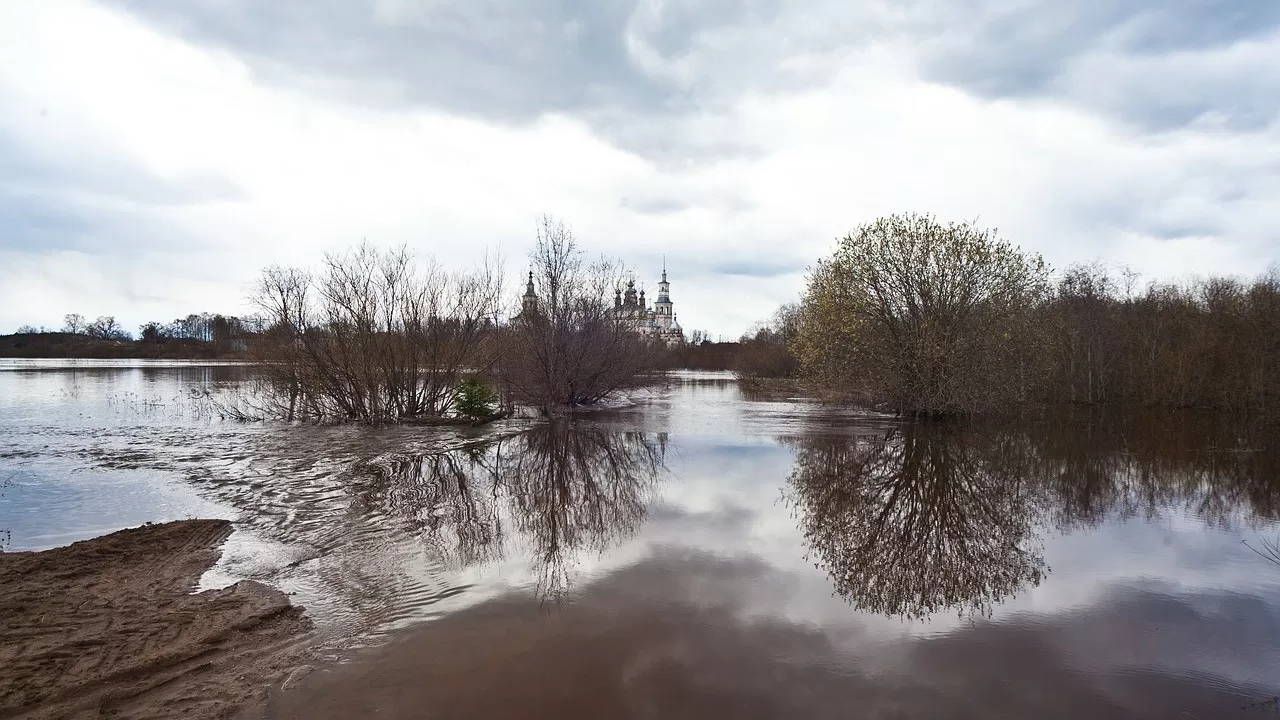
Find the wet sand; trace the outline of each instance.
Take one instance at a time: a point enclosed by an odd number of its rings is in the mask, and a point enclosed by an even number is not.
[[[0,554],[0,718],[213,718],[234,717],[246,704],[264,699],[269,685],[282,680],[298,660],[310,623],[285,595],[260,583],[245,581],[223,589],[191,594],[202,573],[218,559],[220,546],[232,530],[226,520],[186,520],[129,529],[48,551]]]

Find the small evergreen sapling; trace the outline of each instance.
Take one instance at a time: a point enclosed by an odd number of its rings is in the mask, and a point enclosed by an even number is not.
[[[485,419],[491,417],[495,411],[496,395],[492,388],[477,376],[469,376],[460,383],[456,394],[455,407],[458,413],[462,416],[477,420]]]

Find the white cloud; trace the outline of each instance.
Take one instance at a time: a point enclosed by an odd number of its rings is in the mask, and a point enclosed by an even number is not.
[[[517,274],[537,215],[549,211],[569,221],[589,248],[622,256],[655,283],[658,255],[666,252],[682,325],[735,335],[801,290],[804,269],[831,248],[835,237],[882,213],[919,209],[947,218],[977,218],[1057,264],[1103,257],[1159,276],[1191,272],[1255,272],[1277,256],[1274,228],[1280,131],[1275,124],[1240,133],[1203,123],[1151,136],[1059,99],[987,100],[920,77],[913,47],[895,36],[835,55],[826,47],[811,55],[781,40],[769,49],[774,67],[713,62],[744,50],[728,30],[695,35],[685,57],[645,56],[655,72],[678,73],[683,88],[751,87],[742,73],[800,73],[808,79],[798,90],[765,83],[679,116],[635,117],[630,122],[677,147],[728,147],[710,160],[659,163],[613,145],[596,127],[568,112],[548,113],[528,125],[503,125],[424,106],[360,105],[335,92],[330,78],[293,72],[290,83],[270,82],[243,57],[166,34],[125,14],[78,0],[51,0],[0,7],[0,141],[21,150],[42,175],[0,169],[0,192],[60,208],[81,221],[64,246],[40,248],[0,238],[0,259],[11,269],[0,289],[0,333],[25,322],[55,324],[64,312],[115,314],[129,324],[202,310],[241,312],[243,292],[261,266],[273,262],[311,263],[323,250],[344,247],[365,238],[384,244],[405,242],[448,263],[461,263],[500,246]],[[1107,71],[1081,60],[1066,81],[1079,89]],[[752,264],[774,269],[766,279],[727,273]],[[1258,50],[1236,50],[1242,61],[1217,67],[1250,68]],[[742,29],[743,37],[762,38],[758,22]],[[1223,78],[1235,71],[1204,72],[1197,77]]]

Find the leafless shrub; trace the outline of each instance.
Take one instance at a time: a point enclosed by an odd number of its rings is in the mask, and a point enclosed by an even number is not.
[[[420,418],[442,418],[449,414],[463,373],[488,370],[494,363],[493,339],[501,297],[501,269],[491,257],[471,272],[446,272],[432,261],[420,268],[405,247],[382,252],[364,243],[350,252],[328,255],[321,270],[314,274],[297,268],[267,267],[252,298],[266,315],[266,328],[253,346],[254,355],[264,366],[264,384],[255,402],[260,415],[308,420],[355,420],[378,423]]]
[[[625,269],[619,262],[603,257],[588,263],[571,230],[549,216],[540,220],[536,245],[531,257],[530,281],[537,291],[536,303],[524,308],[502,337],[501,377],[514,398],[549,415],[567,408],[596,403],[619,391],[637,385],[641,375],[655,365],[655,348],[612,312],[610,299],[625,277]]]

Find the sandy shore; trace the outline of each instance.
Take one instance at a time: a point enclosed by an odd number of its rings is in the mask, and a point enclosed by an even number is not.
[[[262,701],[270,684],[279,681],[296,662],[310,624],[283,593],[249,580],[224,589],[191,594],[201,574],[218,559],[219,547],[232,530],[226,520],[188,520],[134,528],[44,552],[0,554],[0,718],[210,718],[234,717],[244,706]]]

